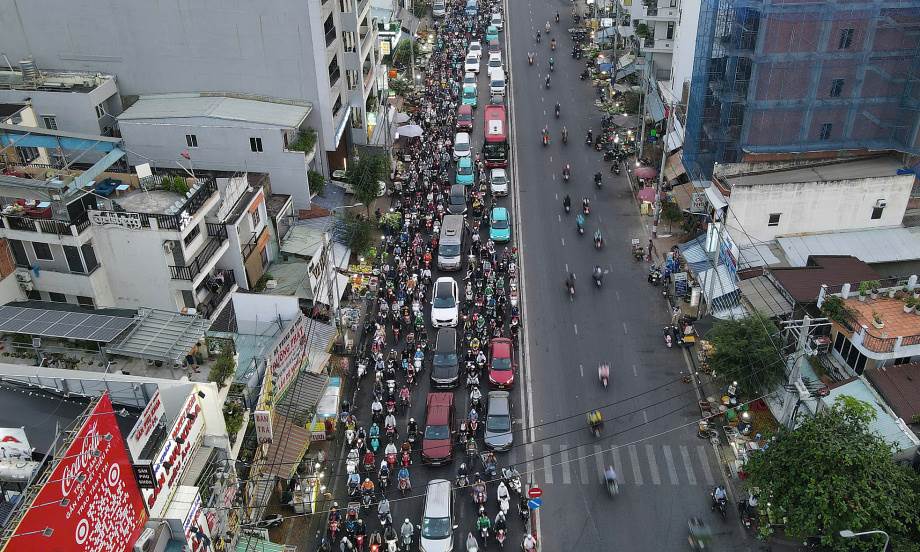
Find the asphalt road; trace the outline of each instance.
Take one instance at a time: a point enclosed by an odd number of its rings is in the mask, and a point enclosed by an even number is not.
[[[692,387],[680,381],[687,368],[682,350],[665,348],[662,329],[670,317],[659,289],[646,283],[647,265],[632,258],[629,241],[636,236],[645,245],[649,239],[624,175],[614,176],[599,154],[583,143],[587,128],[600,129],[600,114],[593,105],[595,93],[589,81],[578,80],[585,63],[570,56],[572,42],[566,30],[572,26],[571,2],[524,0],[509,3],[504,38],[510,51],[516,204],[524,277],[527,376],[532,412],[518,422],[531,443],[511,453],[514,458],[527,461],[544,493],[539,516],[542,549],[663,551],[687,549],[687,519],[698,514],[716,531],[716,549],[743,550],[754,545],[741,532],[734,515],[725,523],[709,510],[708,491],[722,479],[720,464],[709,443],[696,437],[697,397]],[[600,439],[589,433],[583,413],[601,406],[607,424]],[[557,39],[557,50],[551,53],[548,37],[536,44],[534,34],[558,11],[562,17],[549,34]],[[611,499],[602,483],[603,467],[615,467],[621,484],[619,495]],[[590,197],[592,208],[583,236],[576,232],[575,215],[583,197]],[[611,364],[610,388],[605,390],[598,382],[597,366],[604,361]],[[563,283],[569,271],[577,274],[576,297],[571,301]],[[596,288],[590,274],[595,263],[607,270],[601,289]],[[594,248],[592,234],[599,227],[607,243],[600,252]],[[550,55],[556,64],[549,90],[543,87]],[[565,215],[561,201],[566,192],[572,197],[573,213]],[[545,148],[540,139],[543,126],[549,127],[553,142]],[[572,164],[572,181],[564,183],[560,174],[565,163]],[[604,174],[604,186],[599,191],[593,184],[593,174],[599,170]],[[560,129],[564,123],[570,132],[567,146],[561,142]],[[529,67],[526,52],[536,51],[536,63]],[[556,101],[562,105],[560,120],[553,113]]]

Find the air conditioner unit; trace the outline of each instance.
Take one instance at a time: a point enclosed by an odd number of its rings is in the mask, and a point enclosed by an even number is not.
[[[155,529],[147,527],[144,530],[135,542],[133,548],[133,552],[150,552],[153,550],[155,543]]]
[[[23,291],[30,292],[34,290],[34,285],[30,282],[19,282],[19,286]]]
[[[17,282],[24,283],[32,283],[32,274],[27,271],[16,271],[15,275]]]
[[[877,208],[885,208],[887,205],[887,201],[883,199],[878,199],[875,204],[876,209]]]

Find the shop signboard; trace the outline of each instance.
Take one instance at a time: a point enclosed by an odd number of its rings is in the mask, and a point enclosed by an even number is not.
[[[23,428],[0,428],[0,460],[5,459],[18,459],[31,460],[32,454],[32,450],[25,432]]]
[[[127,445],[134,459],[139,459],[143,450],[150,438],[154,430],[165,415],[165,410],[162,403],[158,388],[144,409],[135,425],[132,429],[126,440]]]
[[[167,438],[158,454],[153,458],[154,466],[155,485],[153,489],[142,491],[150,516],[159,517],[163,513],[171,498],[187,465],[199,446],[204,428],[204,417],[197,393],[197,389],[193,389],[168,434]]]
[[[132,467],[135,478],[140,488],[145,489],[151,489],[155,488],[156,484],[152,462],[149,460],[145,460],[133,464]]]
[[[705,213],[708,205],[705,194],[704,192],[694,192],[691,197],[691,202],[689,210],[691,214],[696,214]]]
[[[89,213],[89,219],[93,225],[106,226],[115,226],[127,229],[142,229],[142,223],[140,213],[90,210]]]
[[[273,438],[272,421],[271,410],[256,410],[254,413],[254,421],[258,444],[272,443]]]
[[[267,357],[268,368],[272,375],[275,396],[280,396],[291,382],[307,360],[306,349],[306,342],[307,338],[305,317],[301,314],[289,327]]]
[[[685,296],[688,290],[688,276],[686,272],[677,272],[672,275],[672,279],[674,283],[675,292],[675,296],[680,297]]]
[[[126,446],[119,429],[108,393],[102,396],[65,451],[51,469],[51,473],[8,540],[3,552],[33,552],[45,550],[59,552],[105,552],[130,550],[143,529],[147,516],[143,506],[143,499],[133,476],[131,463]]]
[[[201,499],[200,494],[196,493],[195,498],[191,505],[189,510],[183,521],[183,526],[186,542],[192,552],[205,552],[211,549],[211,540],[209,534],[209,526],[201,508]]]

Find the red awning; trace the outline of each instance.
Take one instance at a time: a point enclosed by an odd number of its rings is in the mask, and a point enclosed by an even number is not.
[[[649,187],[645,187],[639,191],[638,196],[641,201],[645,202],[654,203],[656,198],[656,192],[654,188]]]

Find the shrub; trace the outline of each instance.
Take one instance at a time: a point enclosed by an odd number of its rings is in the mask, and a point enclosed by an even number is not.
[[[317,141],[317,131],[311,127],[308,127],[300,131],[295,142],[290,145],[290,149],[295,151],[308,152],[312,151]]]
[[[325,177],[320,173],[312,170],[308,172],[309,188],[311,195],[318,195],[323,193],[326,185]]]

